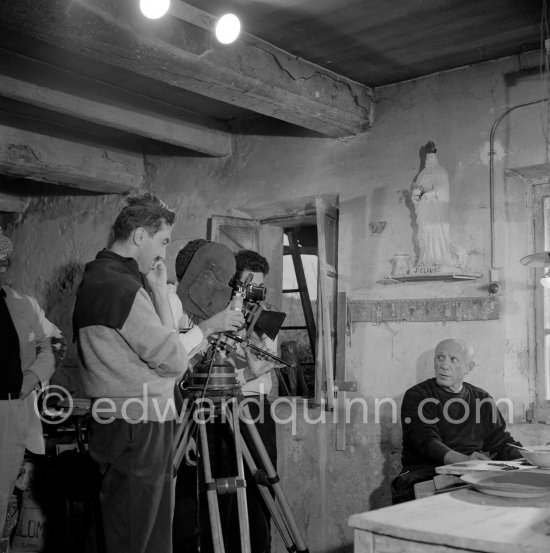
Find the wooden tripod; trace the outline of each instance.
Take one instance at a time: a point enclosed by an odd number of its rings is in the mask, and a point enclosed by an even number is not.
[[[278,531],[288,551],[308,553],[307,547],[293,516],[286,498],[280,485],[279,479],[252,418],[247,404],[237,389],[221,400],[216,397],[218,414],[229,424],[233,441],[236,461],[236,476],[215,479],[212,474],[208,441],[206,413],[212,414],[211,409],[204,409],[204,398],[193,397],[187,402],[186,411],[180,426],[174,463],[176,470],[181,462],[194,432],[198,429],[199,438],[197,445],[204,476],[214,553],[225,553],[225,549],[218,500],[218,496],[225,493],[237,493],[237,499],[241,553],[251,553],[244,462],[253,476],[259,491]],[[262,467],[258,466],[242,435],[240,421],[244,421],[244,430],[249,434]],[[211,398],[205,399],[211,401],[207,406],[212,407]]]

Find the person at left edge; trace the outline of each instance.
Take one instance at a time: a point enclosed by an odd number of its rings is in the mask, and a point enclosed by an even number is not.
[[[96,259],[87,264],[77,294],[73,323],[80,358],[83,387],[86,394],[94,400],[88,433],[90,455],[97,463],[102,474],[100,500],[106,553],[172,553],[173,459],[173,440],[175,420],[174,389],[176,379],[181,378],[188,365],[188,355],[176,332],[170,314],[164,261],[176,214],[150,192],[127,197],[128,205],[121,210],[114,224],[112,246],[97,253]]]
[[[12,492],[23,460],[25,449],[38,454],[44,454],[44,443],[41,422],[35,408],[36,390],[41,388],[51,377],[63,359],[66,348],[66,343],[59,329],[46,318],[44,312],[34,298],[23,294],[5,284],[5,278],[10,265],[10,257],[13,251],[12,241],[0,230],[0,339],[2,355],[2,368],[0,372],[0,539],[3,535],[9,498]]]

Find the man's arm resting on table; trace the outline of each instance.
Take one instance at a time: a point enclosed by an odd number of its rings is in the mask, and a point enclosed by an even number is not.
[[[450,464],[472,460],[490,460],[490,457],[481,452],[474,452],[469,455],[462,454],[454,450],[450,450],[445,454],[444,459],[444,464]]]
[[[436,465],[443,464],[447,465],[450,464],[472,460],[490,460],[490,457],[482,452],[474,452],[469,455],[464,454],[450,448],[438,439],[433,439],[427,445],[426,450],[428,457],[433,460]]]

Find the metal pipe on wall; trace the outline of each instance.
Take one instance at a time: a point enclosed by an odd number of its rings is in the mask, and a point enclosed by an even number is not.
[[[494,158],[495,154],[494,147],[494,140],[497,128],[500,123],[508,114],[516,109],[548,101],[548,98],[546,98],[537,100],[516,105],[508,109],[495,120],[490,132],[490,143],[489,158],[490,180],[489,184],[490,188],[490,238],[491,260],[491,270],[496,271],[495,262],[495,209],[494,186]]]

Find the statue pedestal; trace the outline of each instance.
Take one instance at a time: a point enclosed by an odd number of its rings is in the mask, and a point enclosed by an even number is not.
[[[390,281],[405,282],[436,281],[472,280],[483,277],[482,273],[469,272],[457,267],[449,266],[436,265],[432,266],[415,266],[410,269],[407,274],[396,276],[387,276],[384,278]]]

